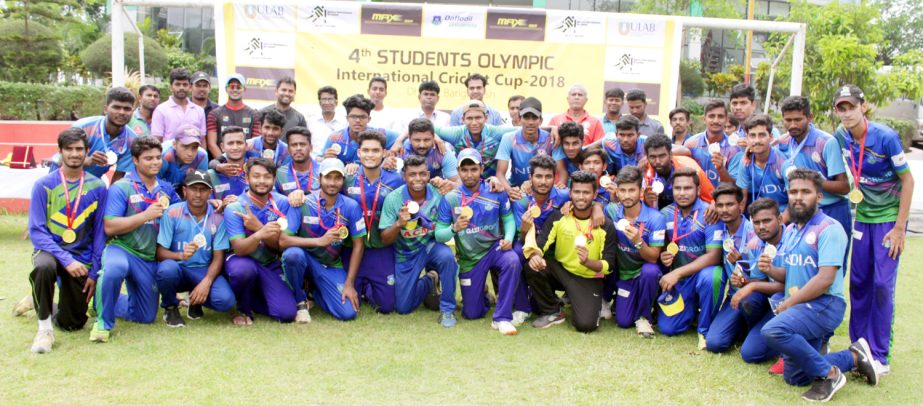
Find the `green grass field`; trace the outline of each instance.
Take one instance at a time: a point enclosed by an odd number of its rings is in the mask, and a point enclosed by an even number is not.
[[[34,356],[28,350],[37,327],[34,315],[14,319],[9,312],[15,302],[29,291],[31,243],[21,240],[26,218],[6,215],[0,219],[0,298],[0,390],[0,405],[35,404],[279,404],[292,401],[302,404],[459,404],[466,403],[619,404],[650,402],[673,404],[791,404],[799,401],[803,388],[794,388],[765,372],[769,365],[745,365],[736,350],[717,355],[695,350],[695,334],[646,340],[607,321],[595,334],[577,334],[568,323],[542,331],[524,325],[517,336],[505,337],[489,329],[489,319],[474,321],[461,320],[455,329],[445,329],[436,324],[437,313],[423,309],[409,316],[379,315],[364,306],[357,321],[341,323],[315,309],[311,325],[278,324],[261,317],[251,329],[231,326],[226,315],[207,311],[204,319],[189,322],[185,329],[168,329],[160,319],[151,326],[119,321],[109,344],[93,344],[88,341],[89,329],[74,333],[56,332],[57,341],[53,354]],[[841,404],[923,404],[923,305],[915,300],[923,286],[919,263],[923,260],[923,240],[911,240],[902,265],[897,296],[898,308],[891,374],[875,389],[849,374],[849,383],[833,400]],[[846,320],[830,344],[834,351],[849,346]]]

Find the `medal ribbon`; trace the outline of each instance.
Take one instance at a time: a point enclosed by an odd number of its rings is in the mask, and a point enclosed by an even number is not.
[[[267,203],[264,203],[260,209],[266,208],[271,212],[282,218],[286,217],[285,214],[280,211],[277,207],[272,196],[271,191],[268,195]],[[259,203],[259,200],[254,197],[248,189],[247,193],[251,200],[255,203]]]
[[[358,177],[360,190],[360,202],[362,206],[367,230],[370,237],[373,224],[377,210],[378,202],[382,185],[382,181],[381,177],[377,180],[378,184],[372,205],[372,210],[368,211],[368,206],[366,198],[364,185],[366,178],[360,173]]]
[[[153,194],[154,198],[149,198],[145,193],[141,192],[138,186],[139,182],[131,181],[132,185],[135,191],[141,196],[143,201],[149,204],[159,203],[158,202],[156,198],[158,193],[154,192]],[[146,184],[145,186],[145,190],[147,190]]]
[[[67,229],[73,230],[73,223],[75,219],[83,193],[84,180],[85,180],[84,172],[81,169],[79,184],[73,207],[71,206],[70,201],[69,187],[68,186],[63,171],[62,167],[59,172],[63,186],[66,206],[66,217]]]
[[[322,207],[319,195],[315,195],[316,199],[318,217],[319,225],[323,230],[328,230],[332,228],[338,228],[340,225],[340,208],[337,209],[335,215],[335,222],[333,226],[327,227],[324,222],[322,213],[321,208]]]
[[[679,228],[679,216],[680,208],[677,206],[674,212],[674,228],[672,237],[671,242],[676,243],[694,232],[694,223],[693,226],[693,230],[686,233],[681,236],[677,236],[677,232]],[[697,216],[698,210],[696,210],[691,217],[693,222]]]
[[[309,158],[309,165],[307,173],[308,179],[307,185],[309,190],[302,189],[305,192],[309,192],[313,184],[313,160]],[[291,170],[292,176],[296,185],[296,189],[301,189],[300,183],[299,180],[298,175],[294,167],[294,164],[291,164]]]
[[[574,220],[574,224],[577,231],[585,236],[588,242],[593,240],[592,239],[592,229],[590,224],[587,225],[587,229],[585,232],[580,226],[577,217],[572,215],[572,216]],[[587,221],[590,222],[589,218]]]
[[[864,162],[865,143],[868,131],[868,122],[866,118],[865,125],[865,132],[859,142],[858,141],[860,152],[858,162],[856,159],[852,147],[849,148],[851,161],[850,162],[850,169],[853,173],[856,190],[859,190],[861,172]],[[848,134],[852,137],[851,131],[847,130]]]

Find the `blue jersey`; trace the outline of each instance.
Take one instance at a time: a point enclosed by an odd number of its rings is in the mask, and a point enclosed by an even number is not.
[[[780,212],[784,211],[788,203],[787,185],[783,170],[784,155],[773,147],[770,151],[769,157],[764,167],[761,169],[752,155],[746,156],[735,177],[737,186],[748,191],[747,205],[760,198],[769,198],[778,202]]]
[[[512,216],[511,206],[506,192],[491,192],[489,184],[481,180],[477,192],[472,192],[463,184],[446,194],[440,205],[438,216],[438,223],[446,225],[453,224],[461,214],[463,206],[470,207],[473,212],[468,227],[455,235],[456,248],[458,253],[460,267],[466,271],[471,269],[488,251],[498,240],[505,239],[505,235],[513,235],[515,230],[501,230],[501,217]]]
[[[899,175],[908,172],[909,168],[899,135],[893,130],[879,123],[869,122],[864,146],[859,146],[849,131],[841,127],[836,130],[835,135],[854,177],[858,179],[859,187],[865,197],[856,209],[856,221],[873,224],[896,221],[899,209],[902,185]],[[860,174],[855,173],[862,161]],[[864,148],[864,154],[860,153]]]
[[[531,142],[525,139],[521,129],[513,134],[506,134],[501,141],[495,159],[508,161],[511,169],[510,184],[513,186],[519,186],[524,182],[529,179],[530,173],[530,169],[529,160],[533,157],[540,154],[545,154],[551,156],[557,161],[563,158],[563,150],[556,150],[554,147],[554,142],[551,136],[547,131],[539,130],[539,134],[536,142]]]
[[[307,195],[320,188],[319,180],[320,176],[319,171],[320,163],[309,157],[308,170],[304,172],[299,172],[295,170],[291,162],[279,167],[276,172],[276,190],[280,193],[287,196],[295,190],[301,190]]]
[[[539,206],[541,210],[541,215],[533,220],[536,233],[542,230],[544,222],[550,215],[553,212],[560,209],[566,202],[570,201],[569,190],[552,187],[548,197],[543,205]],[[512,204],[512,208],[517,230],[521,230],[522,215],[531,207],[537,204],[532,195],[524,195],[523,197]]]
[[[820,209],[801,229],[794,222],[788,225],[776,255],[783,259],[783,263],[786,270],[785,289],[786,298],[790,295],[789,290],[793,287],[803,288],[819,271],[819,267],[829,266],[842,267],[847,245],[847,238],[844,228],[834,219],[826,215]],[[843,277],[844,273],[839,270],[835,272],[835,280],[825,293],[845,299],[843,292]]]
[[[284,231],[290,235],[296,235],[303,238],[319,238],[326,234],[328,229],[344,227],[349,231],[346,239],[342,240],[337,239],[330,246],[305,248],[308,253],[321,263],[329,267],[343,268],[341,256],[344,243],[353,238],[361,238],[366,236],[367,231],[361,208],[355,201],[339,193],[331,209],[326,208],[327,203],[318,190],[307,197],[305,204],[299,207],[290,207],[288,211],[288,229]]]
[[[754,234],[750,239],[745,246],[741,247],[739,251],[741,254],[741,268],[748,280],[774,280],[759,270],[758,265],[759,258],[765,249],[767,243]],[[772,259],[772,266],[779,267],[783,266],[782,257],[778,255]],[[784,242],[785,230],[784,226],[780,231],[780,238],[779,243]]]
[[[794,138],[787,134],[780,139],[780,145],[786,145],[789,152],[788,158],[783,162],[782,173],[785,180],[787,190],[788,180],[785,174],[789,173],[790,168],[799,168],[810,169],[818,172],[827,180],[832,180],[838,175],[846,172],[843,156],[838,144],[831,135],[816,128],[810,123],[808,133],[799,145]],[[827,206],[842,201],[846,197],[824,191],[821,207]]]
[[[609,193],[606,188],[600,186],[597,191],[597,195],[594,201],[600,204],[604,207],[609,204],[612,200]]]
[[[181,186],[187,174],[196,170],[208,171],[208,159],[207,154],[204,149],[199,148],[191,163],[185,164],[180,163],[175,150],[171,144],[163,150],[162,157],[162,167],[157,176],[169,183],[175,188]]]
[[[434,241],[435,221],[438,215],[438,210],[441,204],[442,198],[435,186],[427,183],[424,201],[420,205],[420,211],[415,215],[411,215],[411,222],[416,222],[412,227],[410,223],[400,230],[399,236],[394,243],[395,256],[398,263],[408,261],[420,254],[426,254],[426,247]],[[401,186],[386,197],[378,230],[384,230],[393,226],[397,221],[402,207],[413,200],[406,186]]]
[[[705,212],[708,205],[698,198],[687,216],[683,216],[680,209],[675,202],[661,210],[666,223],[665,243],[676,242],[679,250],[672,263],[673,269],[689,264],[699,257],[705,254],[707,249],[722,249],[724,229],[723,223],[707,224],[705,220]]]
[[[215,170],[209,170],[208,172],[214,189],[213,190],[212,197],[216,199],[223,199],[229,195],[239,196],[245,192],[248,188],[247,180],[245,172],[241,171],[237,176],[229,177]]]
[[[356,140],[359,134],[352,136],[349,126],[331,134],[324,145],[321,154],[329,149],[332,145],[336,144],[340,146],[340,153],[336,156],[345,164],[355,163],[360,164],[358,154],[359,145]],[[380,133],[386,137],[386,144],[385,149],[390,149],[398,136],[396,132],[379,128],[367,127],[365,131],[375,131]]]
[[[705,131],[687,139],[684,145],[691,151],[692,156],[706,173],[707,177],[713,185],[717,185],[720,181],[718,171],[712,162],[711,154],[708,150],[709,142]],[[719,143],[721,154],[725,160],[725,167],[732,177],[739,173],[740,163],[742,159],[743,151],[740,147],[729,143],[727,135],[723,135]]]
[[[135,172],[132,172],[115,183],[109,188],[106,202],[105,219],[128,217],[145,211],[152,204],[159,204],[158,200],[164,196],[168,197],[171,204],[181,202],[172,186],[161,179],[156,179],[156,184],[152,190],[148,189]],[[155,261],[156,243],[161,219],[155,219],[147,222],[135,229],[126,233],[112,237],[110,244],[118,245],[134,255],[146,261]]]
[[[190,212],[186,202],[180,202],[169,207],[161,221],[157,242],[161,246],[173,252],[183,252],[186,245],[191,243],[197,234],[202,234],[206,240],[205,246],[199,247],[191,257],[181,263],[189,267],[208,267],[212,260],[214,250],[229,250],[229,241],[225,226],[223,215],[215,212],[210,204],[206,205],[206,214],[200,220],[195,218]]]
[[[118,135],[112,135],[107,132],[105,125],[107,121],[106,116],[94,116],[84,118],[73,123],[72,127],[82,129],[86,133],[89,144],[87,156],[92,156],[94,152],[102,152],[113,151],[117,154],[116,170],[126,173],[135,171],[130,149],[131,144],[138,136],[127,124]],[[107,165],[100,166],[94,165],[84,169],[89,173],[100,178],[108,172],[111,166]],[[50,173],[55,172],[61,167],[54,159],[49,169]]]
[[[738,261],[744,270],[748,270],[750,263],[746,261],[748,257],[747,250],[747,243],[753,238],[757,236],[751,222],[742,215],[739,225],[735,233],[731,234],[724,222],[718,222],[723,229],[724,238],[733,241],[734,247],[740,254]],[[734,271],[735,264],[730,263],[727,258],[730,252],[724,248],[722,243],[723,257],[723,268],[725,276],[728,280]],[[730,289],[735,292],[737,288],[731,285]]]
[[[365,241],[366,246],[372,248],[381,248],[385,246],[381,243],[380,232],[378,226],[386,197],[393,191],[404,184],[403,178],[394,172],[382,170],[378,179],[370,183],[364,173],[364,168],[360,168],[355,175],[347,176],[344,185],[346,195],[359,204],[366,226],[368,237]]]
[[[430,178],[441,177],[444,179],[449,179],[458,175],[457,169],[458,165],[455,151],[451,144],[444,141],[445,153],[441,153],[438,148],[434,147],[429,150],[423,157],[426,161],[427,167],[430,173]],[[409,139],[403,145],[405,152],[402,158],[406,158],[411,155],[418,155],[412,148]]]
[[[617,136],[614,133],[610,135],[608,133],[602,141],[602,146],[608,156],[608,173],[617,174],[623,167],[630,166],[638,166],[639,160],[645,156],[644,144],[647,137],[639,135],[633,153],[628,153],[623,150],[621,145]]]
[[[249,193],[244,193],[238,196],[238,200],[227,206],[225,218],[229,241],[246,238],[254,233],[245,228],[243,219],[237,214],[245,215],[248,207],[260,222],[264,224],[275,221],[289,211],[289,201],[281,194],[271,192],[267,203],[261,207],[253,201]],[[280,253],[263,244],[259,244],[258,248],[248,256],[262,264],[269,264],[279,259]],[[290,225],[293,220],[288,219]]]
[[[469,148],[477,149],[480,152],[484,169],[481,178],[486,179],[496,174],[496,157],[499,147],[504,135],[510,132],[517,131],[519,127],[501,127],[490,125],[485,125],[480,135],[480,141],[476,141],[466,126],[439,127],[435,128],[436,135],[445,141],[453,145],[459,151]]]
[[[641,209],[639,214],[631,225],[641,232],[642,239],[649,247],[664,247],[666,225],[663,215],[658,211],[639,202]],[[640,251],[624,233],[616,228],[618,241],[617,262],[619,270],[619,280],[631,280],[638,276],[645,261],[641,256]],[[605,207],[605,213],[615,224],[625,218],[623,205],[612,203]]]
[[[287,144],[281,140],[277,140],[275,149],[271,149],[272,153],[266,152],[270,150],[265,147],[262,135],[248,140],[247,141],[247,149],[245,157],[248,160],[252,158],[267,157],[268,153],[272,155],[271,159],[277,168],[290,162],[291,158],[288,152]]]

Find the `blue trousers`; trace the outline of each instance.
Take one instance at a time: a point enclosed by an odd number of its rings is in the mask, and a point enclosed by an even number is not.
[[[294,321],[296,313],[296,304],[292,291],[288,288],[282,270],[281,262],[277,260],[268,264],[263,264],[247,256],[232,255],[226,260],[225,269],[232,289],[237,300],[238,312],[251,317],[254,311],[266,315],[279,322],[289,322]]]
[[[658,307],[658,327],[662,334],[669,336],[681,334],[690,328],[697,311],[699,310],[697,332],[706,335],[713,320],[718,311],[724,292],[724,285],[726,281],[722,266],[709,266],[691,276],[679,281],[674,287],[682,297],[686,307],[680,312],[672,316],[668,316]]]
[[[444,244],[433,241],[427,245],[425,250],[417,251],[415,255],[395,263],[395,307],[397,312],[401,314],[408,314],[418,307],[429,293],[432,288],[432,281],[426,277],[421,277],[421,272],[425,269],[438,271],[442,292],[440,298],[440,312],[453,312],[456,307],[455,295],[456,287],[456,280],[459,268],[451,249]]]
[[[484,317],[489,309],[489,303],[484,291],[487,275],[490,269],[497,269],[499,273],[499,281],[497,289],[497,302],[493,317],[493,321],[511,321],[513,305],[517,290],[521,288],[522,281],[520,255],[517,250],[521,251],[521,245],[515,244],[511,250],[505,251],[498,250],[499,244],[498,240],[471,270],[459,274],[459,282],[463,301],[462,316],[467,319],[478,319]]]
[[[204,279],[208,272],[208,267],[188,267],[174,260],[164,260],[158,264],[155,276],[158,288],[161,293],[161,307],[177,306],[179,302],[176,297],[176,291],[192,291]],[[212,283],[207,297],[204,306],[216,311],[223,312],[231,311],[236,304],[235,297],[230,285],[223,275],[218,275]]]
[[[96,289],[97,301],[97,329],[110,330],[114,327],[116,317],[135,322],[149,324],[155,321],[158,309],[158,293],[155,277],[156,262],[143,260],[117,245],[109,243],[104,250],[102,257],[102,266],[98,277]],[[120,294],[123,281],[127,289],[127,295]]]
[[[635,321],[642,317],[651,322],[652,316],[652,308],[657,298],[658,282],[661,272],[660,268],[657,264],[649,263],[644,263],[638,276],[629,280],[620,280],[616,271],[606,277],[616,275],[615,280],[616,289],[614,310],[616,323],[620,328],[628,328],[634,325]]]
[[[329,267],[319,262],[312,255],[306,255],[308,268],[314,282],[314,300],[322,309],[337,319],[343,321],[353,320],[357,317],[357,313],[353,308],[351,300],[347,299],[344,304],[341,298],[347,275],[347,271],[342,268],[333,267]]]
[[[300,303],[307,300],[307,295],[304,288],[305,280],[308,270],[308,263],[307,258],[310,254],[302,247],[289,247],[284,250],[282,254],[282,267],[284,276],[289,287],[293,290],[296,303]]]
[[[712,323],[706,336],[706,350],[716,353],[727,351],[738,338],[745,337],[740,350],[741,356],[746,363],[757,363],[770,359],[778,355],[776,351],[769,348],[763,339],[760,331],[762,327],[771,317],[770,307],[768,302],[767,295],[759,292],[753,292],[741,300],[737,309],[733,309],[730,305],[732,295],[729,294]]]
[[[366,301],[379,312],[387,314],[393,311],[395,307],[395,281],[394,270],[395,268],[394,247],[374,248],[366,247],[364,251],[356,277],[355,288],[360,298],[365,297]],[[347,248],[342,251],[342,258],[344,269],[349,269],[352,250]]]
[[[853,358],[849,350],[823,355],[819,353],[820,346],[825,338],[830,336],[843,320],[846,304],[843,299],[829,295],[823,295],[809,302],[798,304],[773,317],[762,329],[762,334],[768,345],[783,355],[784,363],[784,378],[787,383],[798,386],[804,386],[812,383],[814,379],[827,376],[831,365],[835,365],[844,373],[854,368]]]
[[[895,306],[895,295],[899,261],[888,257],[888,250],[882,243],[884,236],[895,226],[894,222],[875,224],[856,222],[857,237],[861,234],[861,238],[855,238],[850,270],[850,287],[849,296],[851,308],[849,331],[851,339],[855,341],[862,337],[866,339],[875,359],[884,364],[888,364],[890,360],[890,346],[893,339],[893,326]]]

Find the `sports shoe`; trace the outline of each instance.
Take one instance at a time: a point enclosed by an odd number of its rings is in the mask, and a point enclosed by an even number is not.
[[[570,299],[567,293],[566,292],[561,296],[560,300],[563,305],[566,306],[570,305],[571,303]]]
[[[644,338],[653,338],[654,331],[650,322],[646,318],[642,317],[635,321],[636,330],[638,335]]]
[[[698,350],[705,350],[707,346],[705,336],[702,334],[697,334],[698,338],[698,342],[697,346]]]
[[[532,327],[542,329],[550,327],[554,325],[563,323],[566,319],[564,312],[560,310],[560,312],[548,315],[541,316],[537,318],[532,322]]]
[[[769,373],[773,375],[780,375],[780,376],[784,374],[784,360],[780,357],[768,370]]]
[[[36,354],[51,353],[53,345],[55,341],[53,330],[39,329],[34,339],[31,349],[32,353]]]
[[[499,331],[501,334],[508,335],[513,335],[517,334],[517,330],[515,326],[509,321],[494,321],[490,324],[492,328]]]
[[[295,322],[299,324],[306,324],[312,321],[306,301],[303,301],[297,304],[297,309],[296,313]]]
[[[860,338],[849,347],[849,349],[856,357],[855,367],[854,371],[858,374],[865,377],[870,385],[877,386],[880,376],[880,372],[876,367],[874,360],[867,342],[864,338]]]
[[[89,339],[91,342],[100,343],[108,343],[110,335],[110,331],[108,330],[99,329],[95,324],[91,331]]]
[[[12,310],[12,315],[15,317],[19,317],[32,310],[34,310],[34,304],[33,299],[31,295],[27,295],[15,304]]]
[[[527,312],[521,311],[514,311],[512,314],[512,324],[517,327],[521,326],[530,316],[531,314]]]
[[[451,328],[456,326],[457,322],[456,318],[453,312],[441,312],[439,322],[443,327],[447,328]]]
[[[164,312],[163,319],[166,323],[167,326],[172,328],[185,327],[185,323],[180,314],[178,307],[174,306],[166,308]]]
[[[204,313],[202,305],[190,305],[187,309],[187,317],[191,320],[196,320],[201,319],[204,315]]]
[[[836,376],[833,378],[824,377],[815,379],[811,388],[802,395],[803,399],[810,401],[826,402],[830,400],[836,392],[845,386],[846,382],[846,378],[844,374],[842,374],[838,367],[833,366]]]
[[[435,311],[439,311],[440,309],[439,305],[441,293],[441,287],[438,272],[430,270],[424,275],[431,280],[432,286],[429,292],[424,298],[423,303],[426,308]]]
[[[607,320],[611,320],[612,318],[612,313],[610,304],[603,299],[601,303],[600,316],[600,318]]]
[[[889,364],[884,364],[880,363],[877,359],[872,361],[876,364],[876,367],[880,374],[880,376],[885,376],[889,375],[891,371],[889,370],[891,369]]]

